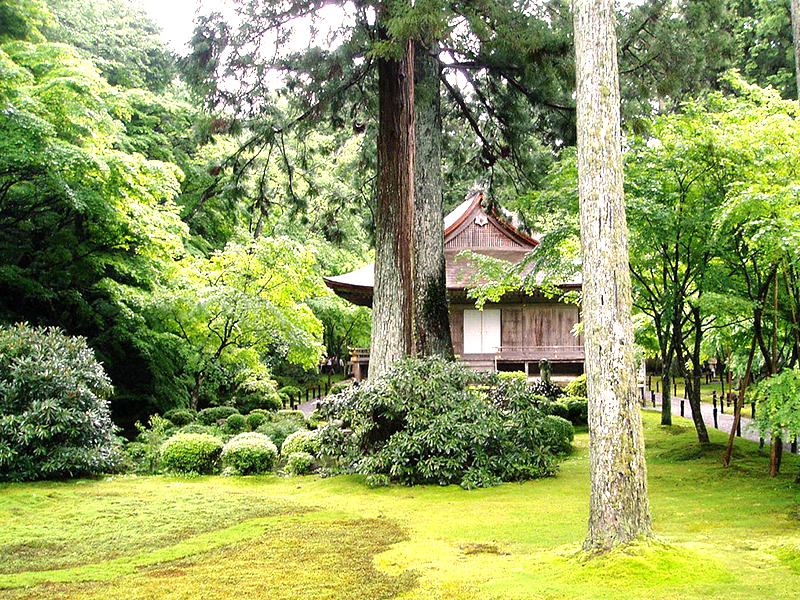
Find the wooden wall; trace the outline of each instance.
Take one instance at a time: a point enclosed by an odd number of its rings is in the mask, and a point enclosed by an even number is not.
[[[548,346],[583,346],[583,336],[575,337],[572,333],[573,326],[580,320],[579,306],[554,303],[532,303],[523,305],[507,305],[499,304],[490,306],[501,310],[502,346],[507,347]],[[463,310],[474,308],[471,306],[450,306],[451,332],[455,354],[463,354]]]

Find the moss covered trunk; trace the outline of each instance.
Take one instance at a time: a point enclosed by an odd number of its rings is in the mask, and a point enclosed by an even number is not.
[[[441,122],[438,44],[425,44],[417,42],[414,55],[415,89],[415,160],[414,183],[415,214],[414,219],[415,252],[414,257],[415,323],[415,337],[416,353],[427,356],[435,355],[450,359],[454,358],[451,338],[446,287],[441,171]]]
[[[370,376],[381,374],[392,362],[413,353],[413,292],[414,136],[414,79],[413,75],[414,47],[412,42],[408,42],[402,60],[378,59],[379,91],[378,167],[377,188],[375,280],[371,339]]]
[[[591,489],[589,525],[584,548],[590,551],[603,551],[651,533],[642,423],[636,400],[636,376],[631,317],[631,295],[622,171],[618,76],[613,8],[610,0],[573,0],[576,54],[580,222],[583,268],[583,311],[589,408]]]

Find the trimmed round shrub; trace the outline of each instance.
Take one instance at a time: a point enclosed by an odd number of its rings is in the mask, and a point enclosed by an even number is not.
[[[214,435],[211,428],[197,423],[191,423],[180,428],[176,433],[188,433],[201,434]]]
[[[197,417],[197,412],[191,409],[185,408],[181,408],[179,409],[173,409],[166,412],[163,416],[166,419],[170,421],[175,425],[179,427],[193,423]]]
[[[236,472],[243,475],[265,473],[273,469],[278,453],[277,448],[268,436],[253,432],[239,434],[226,443],[222,452],[222,458],[225,465],[231,468]]]
[[[307,452],[300,451],[289,454],[287,459],[286,470],[289,474],[294,476],[301,475],[305,475],[311,473],[314,460],[314,456]]]
[[[107,399],[112,391],[111,382],[84,338],[66,336],[58,328],[32,328],[24,323],[11,327],[0,326],[0,480],[21,481],[104,473],[115,469],[122,459]]]
[[[305,426],[307,422],[305,414],[299,410],[280,410],[273,413],[272,418],[273,421],[292,421],[297,423],[298,425]]]
[[[266,415],[262,413],[258,412],[252,412],[245,417],[246,425],[248,430],[253,431],[257,430],[267,419]]]
[[[566,418],[574,425],[586,425],[588,422],[588,401],[586,397],[567,397],[561,399],[558,403],[562,403],[566,406],[567,414]]]
[[[542,433],[545,445],[549,448],[556,454],[565,454],[570,452],[572,448],[572,442],[574,438],[574,429],[572,423],[566,419],[553,415],[548,415],[544,417],[542,429]]]
[[[246,421],[244,416],[240,414],[233,414],[226,418],[224,430],[227,432],[225,433],[234,434],[238,434],[244,431],[246,426]]]
[[[297,387],[293,386],[284,386],[278,390],[278,394],[283,404],[288,404],[290,401],[299,399],[297,398],[303,395],[303,390]]]
[[[564,387],[566,392],[569,396],[582,397],[584,398],[588,396],[587,389],[586,375],[582,374],[571,381]]]
[[[290,434],[283,442],[281,448],[281,456],[288,456],[293,453],[300,452],[305,452],[315,456],[319,454],[320,448],[320,441],[317,432],[304,429]]]
[[[229,416],[240,413],[236,408],[228,406],[219,406],[217,407],[211,407],[201,410],[197,416],[197,420],[204,425],[216,425],[219,421],[226,420]]]
[[[166,471],[181,474],[210,474],[216,470],[218,461],[223,449],[223,442],[217,438],[207,434],[179,433],[166,441],[161,450],[161,465]]]
[[[283,404],[281,398],[276,390],[276,383],[270,379],[265,378],[257,374],[251,373],[248,377],[237,386],[234,401],[235,405],[246,412],[256,409],[264,409],[273,411],[282,408]]]
[[[258,427],[257,432],[267,435],[272,440],[276,447],[280,448],[287,437],[291,434],[306,427],[293,420],[281,420],[283,421],[267,422]]]
[[[342,381],[336,382],[331,385],[329,389],[329,395],[337,394],[345,390],[350,388],[353,384],[350,380],[344,380]]]

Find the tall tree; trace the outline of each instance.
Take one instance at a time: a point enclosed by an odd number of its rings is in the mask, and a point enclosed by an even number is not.
[[[373,323],[371,339],[370,366],[371,375],[376,375],[386,370],[393,362],[414,352],[414,162],[414,44],[410,40],[405,43],[400,58],[378,58],[379,116],[378,149],[378,177],[377,182],[375,283],[373,301]]]
[[[414,175],[414,235],[415,337],[418,353],[426,356],[437,355],[453,359],[453,351],[449,321],[444,254],[443,203],[441,164],[442,159],[441,144],[442,133],[440,83],[439,43],[434,42],[416,44],[414,59],[415,162]]]
[[[586,368],[589,405],[591,491],[589,525],[584,548],[590,551],[604,551],[642,536],[652,535],[647,487],[643,432],[636,396],[636,376],[631,316],[631,296],[621,148],[619,92],[615,22],[611,0],[573,0],[576,58],[578,140],[578,169],[581,241],[584,278],[583,289],[583,314],[586,345]]]
[[[791,0],[791,16],[793,40],[795,60],[795,78],[797,86],[796,90],[798,99],[800,101],[800,0]]]

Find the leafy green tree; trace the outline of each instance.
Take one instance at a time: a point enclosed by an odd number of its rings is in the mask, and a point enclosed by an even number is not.
[[[160,37],[160,30],[140,5],[126,0],[44,0],[55,18],[43,32],[49,41],[65,43],[79,49],[84,57],[91,58],[109,84],[126,88],[141,88],[161,93],[172,81],[176,74],[174,58]]]
[[[755,424],[762,436],[770,436],[774,439],[780,440],[786,431],[790,438],[800,436],[800,369],[786,369],[760,383],[756,391],[757,407]],[[795,480],[800,483],[800,472]]]
[[[152,306],[153,314],[160,326],[182,341],[187,349],[184,371],[190,376],[190,407],[197,410],[203,387],[217,368],[228,366],[257,369],[264,355],[276,354],[288,361],[310,369],[316,366],[322,353],[322,326],[305,301],[322,293],[321,282],[313,267],[313,257],[307,249],[289,239],[261,239],[242,245],[231,243],[224,250],[213,253],[208,259],[185,258],[175,267],[168,284],[158,292]]]
[[[46,43],[36,44],[18,41],[0,46],[0,58],[4,71],[0,91],[5,107],[0,117],[0,317],[7,322],[27,320],[37,324],[58,324],[70,333],[85,333],[117,384],[143,378],[140,370],[131,368],[132,361],[146,371],[147,362],[136,349],[142,321],[132,314],[124,298],[154,285],[166,263],[183,253],[183,241],[186,231],[173,200],[180,188],[180,171],[176,166],[116,149],[130,107],[118,90],[108,85],[93,64],[67,45]]]

